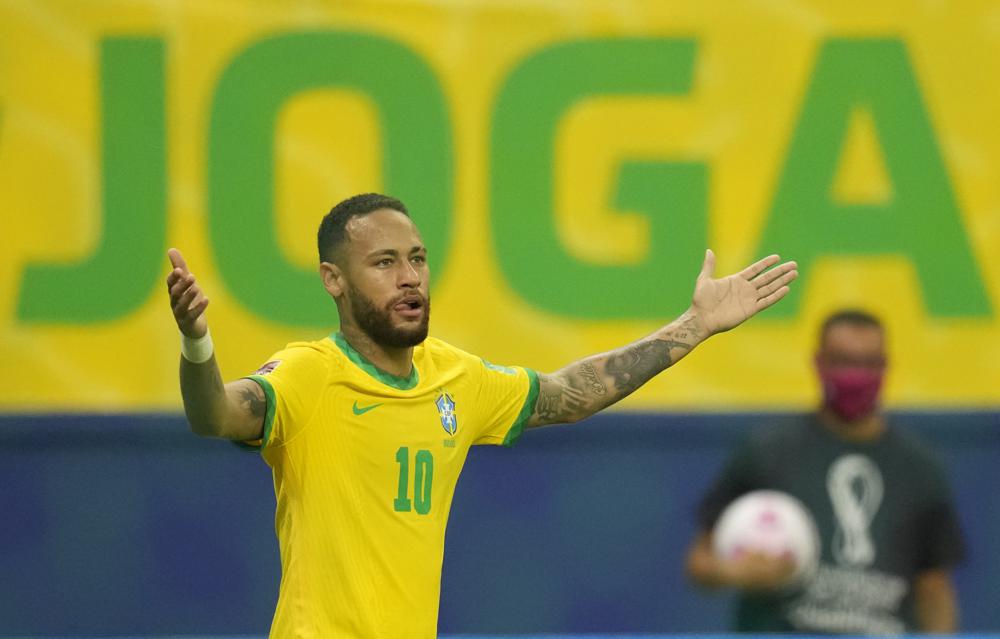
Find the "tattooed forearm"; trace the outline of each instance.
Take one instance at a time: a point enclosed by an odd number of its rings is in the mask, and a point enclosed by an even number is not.
[[[668,337],[676,340],[683,341],[687,344],[693,342],[697,342],[702,340],[704,336],[704,331],[700,326],[696,317],[689,313],[684,313],[669,329]]]
[[[254,417],[263,417],[266,412],[266,400],[261,394],[259,389],[246,388],[242,388],[240,392],[243,403]]]
[[[180,360],[180,386],[186,415],[193,431],[202,435],[215,435],[215,425],[218,421],[219,412],[226,402],[226,396],[221,374],[213,356],[208,362],[197,364],[191,363],[182,356]]]
[[[553,374],[539,376],[539,393],[534,413],[527,424],[531,426],[579,421],[624,398],[684,356],[705,338],[705,334],[695,318],[688,313],[674,322],[646,338],[627,346],[575,362]]]
[[[585,393],[575,386],[571,377],[557,375],[542,375],[539,380],[539,394],[536,404],[534,418],[536,425],[542,423],[554,423],[575,421],[594,411],[588,409],[588,403]]]
[[[200,435],[245,441],[260,438],[266,414],[267,405],[263,390],[256,382],[248,379],[240,379],[225,385],[214,356],[207,363],[193,364],[180,356],[180,384],[185,413],[192,431]]]
[[[577,362],[554,374],[539,376],[539,394],[532,419],[528,424],[532,426],[547,424],[574,422],[589,416],[625,397],[671,363],[670,349],[678,347],[689,348],[687,344],[673,340],[662,340],[650,338],[634,345]],[[603,375],[598,369],[604,368]]]
[[[544,390],[540,390],[536,405],[535,412],[538,417],[547,422],[557,420],[559,413],[559,409],[561,405],[561,393],[558,392],[554,393]]]
[[[606,372],[613,377],[617,389],[626,393],[631,393],[654,376],[668,367],[673,363],[670,353],[671,348],[691,349],[688,344],[673,340],[651,339],[640,343],[611,353],[606,365]]]
[[[585,361],[579,366],[578,373],[585,383],[588,391],[597,395],[604,395],[607,391],[606,387],[598,375],[593,365]]]

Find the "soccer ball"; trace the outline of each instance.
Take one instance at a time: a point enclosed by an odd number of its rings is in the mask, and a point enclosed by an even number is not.
[[[745,494],[728,505],[719,518],[713,533],[713,549],[717,557],[725,559],[734,559],[745,553],[760,552],[773,557],[786,557],[792,560],[796,567],[792,582],[799,582],[814,572],[818,563],[820,546],[818,533],[812,517],[805,506],[797,499],[786,493],[770,490],[759,490]]]

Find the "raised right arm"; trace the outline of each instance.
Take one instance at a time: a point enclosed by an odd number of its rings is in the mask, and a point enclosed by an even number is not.
[[[209,302],[178,249],[170,249],[167,253],[173,268],[166,280],[172,311],[184,344],[180,361],[180,386],[186,415],[192,431],[199,435],[244,441],[258,439],[262,436],[266,404],[264,393],[258,384],[248,379],[241,379],[224,385],[211,345],[205,311]]]

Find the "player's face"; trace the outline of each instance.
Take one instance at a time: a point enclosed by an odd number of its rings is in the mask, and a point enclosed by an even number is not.
[[[419,233],[411,219],[399,212],[388,209],[383,209],[367,215],[354,218],[348,222],[347,229],[349,240],[346,245],[345,274],[346,278],[345,301],[341,311],[349,313],[355,324],[377,343],[390,348],[403,348],[417,345],[424,341],[428,332],[430,305],[428,290],[429,271],[426,260],[426,251]]]

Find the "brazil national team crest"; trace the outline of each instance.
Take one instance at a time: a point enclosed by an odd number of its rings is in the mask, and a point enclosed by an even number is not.
[[[438,411],[442,426],[448,434],[453,436],[456,432],[458,427],[457,420],[457,416],[455,412],[456,406],[455,402],[447,392],[442,392],[435,402]]]

